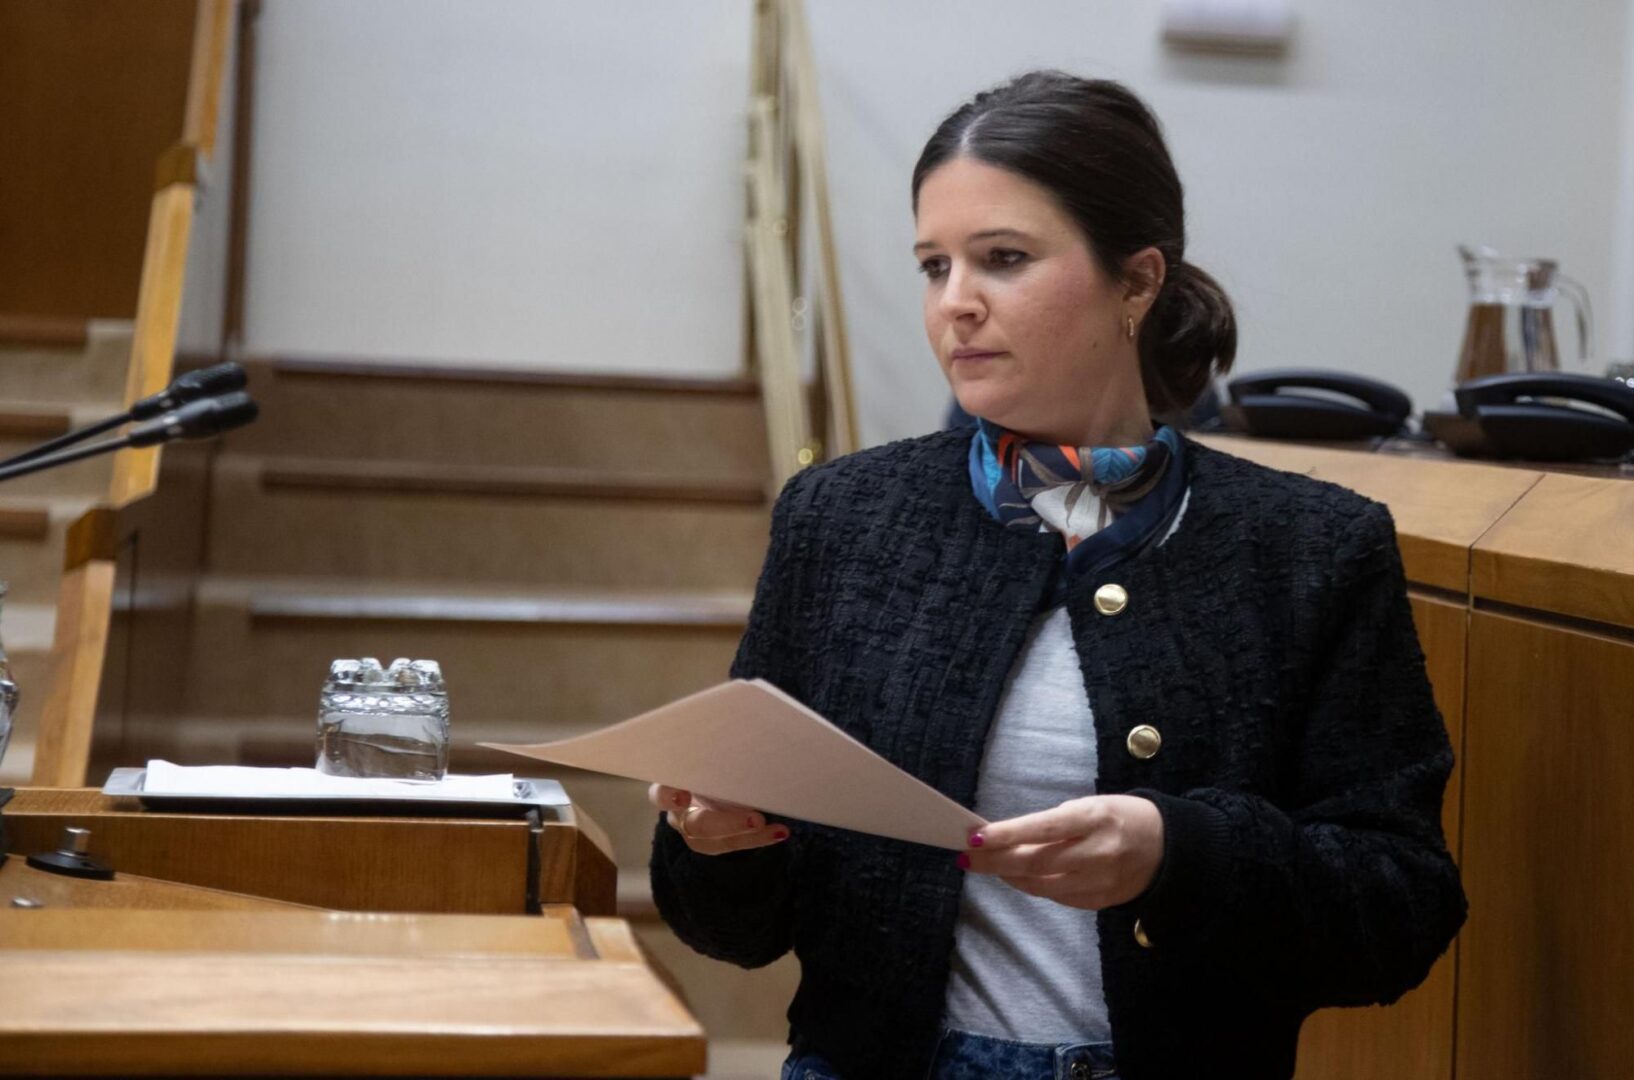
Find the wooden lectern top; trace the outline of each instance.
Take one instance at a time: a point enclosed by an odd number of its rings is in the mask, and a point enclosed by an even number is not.
[[[287,911],[6,910],[0,919],[0,1073],[76,1075],[263,1075],[283,1073],[365,1076],[690,1076],[705,1069],[705,1035],[687,1010],[648,967],[625,923],[614,919],[583,919],[571,907],[557,906],[536,917]]]
[[[652,1077],[692,1076],[705,1069],[705,1034],[638,947],[626,923],[585,913],[611,909],[616,874],[599,828],[567,807],[554,820],[176,813],[156,812],[85,789],[22,788],[5,810],[12,853],[0,875],[0,1075]],[[89,855],[115,871],[113,881],[75,878],[28,866],[21,854],[53,850],[66,827],[89,829]]]
[[[1461,592],[1468,591],[1471,546],[1540,480],[1542,473],[1523,469],[1459,461],[1446,462],[1228,435],[1208,435],[1197,440],[1215,449],[1283,471],[1299,473],[1343,486],[1387,505],[1395,519],[1405,572],[1409,579],[1424,585]]]

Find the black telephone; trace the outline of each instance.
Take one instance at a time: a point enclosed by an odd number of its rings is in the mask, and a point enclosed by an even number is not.
[[[1348,373],[1310,369],[1276,369],[1238,377],[1228,384],[1229,402],[1221,407],[1221,416],[1229,427],[1248,434],[1272,438],[1354,440],[1394,435],[1402,429],[1413,407],[1407,395],[1385,383]],[[1287,390],[1314,390],[1320,393],[1292,393]]]
[[[1460,455],[1522,458],[1537,461],[1558,461],[1620,458],[1634,449],[1634,388],[1612,378],[1557,372],[1500,374],[1469,380],[1454,390],[1459,413],[1425,413],[1424,428]]]

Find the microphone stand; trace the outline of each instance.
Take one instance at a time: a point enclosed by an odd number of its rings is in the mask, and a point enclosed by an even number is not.
[[[120,437],[13,461],[0,466],[0,482],[126,448],[151,446],[177,439],[205,438],[254,421],[258,413],[256,403],[244,392],[233,392],[224,395],[191,402],[152,420],[136,425]]]
[[[0,466],[0,482],[57,467],[98,455],[112,452],[134,445],[128,435],[117,438],[73,448],[52,454],[44,454],[5,466]]]

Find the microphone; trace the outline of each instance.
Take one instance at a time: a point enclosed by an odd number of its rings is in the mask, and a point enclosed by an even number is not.
[[[0,462],[0,468],[48,455],[98,434],[114,429],[131,420],[147,420],[169,412],[197,399],[213,397],[243,388],[248,380],[242,366],[232,361],[189,372],[175,379],[167,388],[136,403],[127,411],[40,444]]]
[[[45,470],[123,448],[152,446],[177,439],[206,438],[250,423],[258,416],[259,408],[246,392],[232,392],[219,397],[190,402],[145,422],[135,425],[123,436],[0,465],[0,481]]]
[[[166,389],[139,401],[130,408],[128,418],[135,420],[147,420],[201,398],[215,397],[242,389],[247,383],[247,376],[243,367],[235,362],[226,362],[214,366],[189,372],[177,378]]]
[[[258,417],[258,406],[246,392],[232,392],[224,395],[191,402],[166,412],[154,419],[133,426],[124,438],[131,447],[145,447],[177,439],[193,439],[209,437],[250,423]]]

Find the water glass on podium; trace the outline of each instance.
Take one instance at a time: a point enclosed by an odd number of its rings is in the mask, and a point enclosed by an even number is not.
[[[339,776],[426,780],[441,780],[446,775],[449,755],[449,703],[440,667],[436,661],[397,659],[385,670],[376,658],[334,660],[319,700],[317,771]]]

